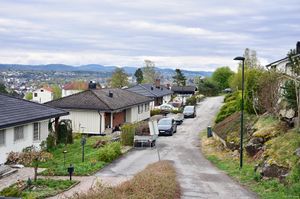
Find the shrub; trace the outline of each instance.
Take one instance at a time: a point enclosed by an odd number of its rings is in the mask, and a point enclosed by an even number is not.
[[[197,104],[197,100],[196,96],[192,95],[194,96],[192,96],[186,100],[186,105],[196,105]]]
[[[136,129],[136,124],[124,124],[123,126],[122,124],[121,132],[122,130],[121,137],[121,144],[125,146],[131,146],[133,145],[134,137]]]
[[[121,146],[119,142],[114,142],[109,144],[108,144],[104,146],[104,147],[99,150],[99,160],[102,161],[107,162],[111,162],[115,159],[119,157],[122,153],[121,150]]]
[[[151,116],[163,114],[162,113],[160,109],[154,109],[150,111],[150,114]]]
[[[221,109],[216,118],[215,122],[217,123],[222,121],[227,117],[240,110],[241,108],[241,94],[238,92],[237,92],[233,94],[226,98],[225,97],[226,102],[221,108]]]
[[[10,187],[5,188],[0,192],[0,196],[1,195],[8,197],[20,197],[21,195],[21,190],[18,190],[20,189],[14,186],[10,186]]]
[[[54,133],[50,133],[47,138],[46,141],[47,151],[49,151],[53,150],[56,146],[56,141]]]

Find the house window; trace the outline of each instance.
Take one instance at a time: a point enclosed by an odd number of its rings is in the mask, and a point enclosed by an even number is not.
[[[36,141],[40,140],[40,124],[38,123],[34,123],[33,126],[33,140]]]
[[[34,97],[37,97],[39,95],[36,93],[34,93]]]
[[[145,104],[145,111],[149,111],[149,104]]]
[[[15,127],[14,130],[14,141],[18,141],[19,140],[24,139],[24,127],[22,126],[18,126],[20,127]]]
[[[0,130],[0,146],[6,145],[5,144],[5,130]]]
[[[140,115],[143,111],[143,105],[138,105],[138,112]]]

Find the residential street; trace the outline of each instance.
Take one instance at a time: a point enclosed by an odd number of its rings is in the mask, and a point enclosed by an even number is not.
[[[225,174],[212,165],[201,153],[199,146],[199,132],[205,129],[210,124],[211,124],[223,101],[223,97],[214,97],[212,98],[208,98],[199,104],[197,110],[197,118],[193,119],[186,119],[182,125],[178,126],[177,133],[171,137],[160,137],[157,142],[157,146],[161,159],[168,160],[173,160],[178,173],[178,179],[182,189],[182,198],[256,198],[256,195],[250,192],[231,179]],[[101,179],[113,178],[117,181],[128,179],[138,172],[142,170],[149,164],[158,161],[158,154],[156,149],[145,148],[131,151],[126,155],[113,163],[96,174]]]

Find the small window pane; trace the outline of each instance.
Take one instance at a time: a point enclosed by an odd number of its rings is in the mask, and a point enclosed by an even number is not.
[[[5,145],[5,130],[0,130],[0,146]]]
[[[40,127],[39,123],[34,123],[33,140],[35,140],[33,141],[40,140]]]
[[[24,139],[24,131],[23,126],[18,126],[20,127],[15,127],[14,130],[14,141],[15,141],[19,140]]]

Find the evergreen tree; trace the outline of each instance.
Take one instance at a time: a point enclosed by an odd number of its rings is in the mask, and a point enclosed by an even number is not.
[[[137,83],[140,84],[142,83],[144,78],[143,75],[143,70],[142,72],[141,68],[139,68],[135,71],[134,75],[136,78]]]
[[[0,83],[0,93],[8,94],[6,93],[8,93],[4,84]]]
[[[185,86],[186,84],[186,78],[180,69],[176,69],[175,71],[175,75],[171,78],[173,78],[173,82],[178,86]]]

